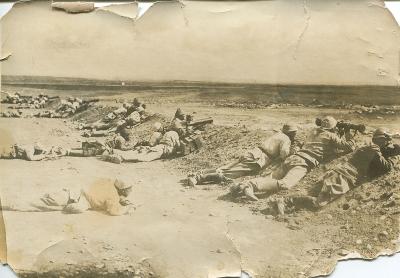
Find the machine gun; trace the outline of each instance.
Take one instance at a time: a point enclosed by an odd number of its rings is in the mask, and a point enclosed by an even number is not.
[[[396,144],[394,144],[388,147],[383,151],[382,150],[382,154],[385,156],[383,157],[389,157],[396,156],[400,155],[400,145]]]
[[[336,127],[337,129],[338,127],[339,135],[342,137],[347,132],[350,130],[354,130],[355,133],[360,132],[360,133],[364,133],[366,130],[366,126],[363,124],[354,124],[350,122],[346,122],[342,120],[342,121],[337,122]],[[322,122],[322,119],[318,118],[316,118],[315,122],[317,126],[321,126]]]
[[[186,115],[186,132],[181,138],[181,150],[179,151],[180,155],[186,155],[190,153],[194,152],[198,150],[203,147],[203,142],[200,134],[206,125],[213,123],[213,118],[209,117],[197,120],[193,120],[192,115]]]
[[[196,120],[193,120],[193,118],[191,115],[187,115],[186,117],[187,125],[188,127],[192,127],[195,130],[203,130],[204,127],[208,124],[209,124],[213,123],[213,119],[210,117],[205,118]]]

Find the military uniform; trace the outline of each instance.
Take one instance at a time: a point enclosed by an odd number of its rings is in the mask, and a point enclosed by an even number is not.
[[[268,177],[262,177],[254,179],[248,182],[253,187],[255,191],[276,191],[280,189],[289,189],[295,185],[312,169],[318,166],[322,162],[327,161],[337,156],[340,151],[347,153],[352,151],[355,145],[353,140],[347,140],[338,136],[336,133],[320,128],[315,128],[306,139],[306,143],[304,144],[302,149],[295,154],[288,157],[283,163],[280,169],[280,176],[275,179]]]
[[[121,197],[118,192],[115,186],[115,181],[108,179],[100,179],[86,187],[81,190],[81,195],[77,203],[72,203],[65,208],[65,212],[78,213],[83,212],[89,209],[103,211],[110,215],[115,216],[126,214],[128,211],[128,207],[120,204]]]
[[[45,158],[46,158],[46,150],[42,147],[38,145],[24,145],[16,144],[14,145],[9,147],[9,149],[3,149],[1,154],[0,157],[4,159],[21,159],[30,161],[41,160]]]
[[[193,176],[189,175],[188,180],[190,186],[206,182],[222,182],[231,179],[239,178],[243,176],[256,175],[269,166],[274,162],[283,161],[291,152],[292,141],[286,134],[281,131],[276,131],[273,135],[265,140],[259,147],[249,151],[238,160],[230,164],[221,167],[217,169],[204,170],[199,172]]]
[[[121,200],[125,200],[125,198],[119,194],[118,189],[131,188],[124,185],[126,184],[117,184],[118,180],[104,179],[99,179],[88,186],[86,186],[80,190],[72,190],[64,189],[58,192],[53,192],[42,196],[39,202],[30,204],[38,211],[63,211],[66,213],[75,214],[84,212],[90,209],[94,210],[103,211],[110,215],[115,216],[126,214],[129,210],[129,207],[121,204]],[[33,211],[29,209],[25,211]]]
[[[382,148],[378,151],[370,146],[366,146],[358,149],[346,163],[337,165],[327,171],[322,178],[320,182],[322,186],[317,199],[318,205],[323,205],[337,198],[357,186],[362,180],[375,178],[388,172],[393,168],[395,161],[400,158],[400,145],[389,145]]]
[[[124,151],[114,150],[114,155],[106,156],[105,159],[111,162],[119,163],[124,162],[144,162],[151,161],[167,157],[176,154],[181,145],[180,142],[179,135],[174,131],[167,131],[163,136],[157,145],[153,146],[144,146],[138,147],[133,150],[129,151]]]

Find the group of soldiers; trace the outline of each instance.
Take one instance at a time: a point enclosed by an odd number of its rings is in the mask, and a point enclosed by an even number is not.
[[[23,96],[18,93],[12,94],[6,92],[1,101],[3,103],[12,104],[16,104],[19,106],[12,106],[13,110],[1,112],[0,116],[8,118],[20,118],[23,116],[22,109],[28,108],[33,109],[43,109],[47,107],[50,102],[58,97],[53,95],[53,97],[42,94],[35,96]],[[99,101],[96,99],[86,100],[76,97],[69,97],[69,98],[61,100],[59,105],[55,109],[47,110],[42,110],[32,114],[24,116],[30,116],[44,118],[66,118],[83,111],[89,108],[94,102]]]
[[[44,108],[46,105],[52,98],[46,95],[42,94],[40,94],[36,96],[22,96],[21,94],[17,93],[13,94],[7,93],[6,92],[4,97],[3,97],[1,101],[2,103],[13,104],[17,104],[21,106],[24,105],[28,108],[33,108],[35,109]]]
[[[85,130],[82,136],[87,137],[100,137],[107,136],[114,133],[119,134],[127,141],[129,141],[128,137],[127,128],[131,128],[145,121],[149,116],[146,110],[146,104],[142,103],[135,97],[131,103],[127,102],[123,103],[122,107],[118,108],[104,116],[103,118],[93,123],[87,124],[80,124],[78,129]]]
[[[374,130],[370,143],[358,147],[355,140],[357,131],[364,132],[366,127],[337,121],[332,117],[328,116],[316,121],[316,125],[311,129],[302,143],[297,139],[298,127],[293,124],[284,124],[281,130],[277,130],[256,148],[249,151],[239,159],[216,169],[206,169],[187,176],[187,184],[192,187],[209,183],[231,183],[229,190],[234,197],[242,196],[256,202],[260,193],[270,196],[280,191],[292,189],[314,168],[349,153],[349,159],[344,163],[339,163],[334,167],[325,172],[318,184],[318,194],[314,196],[288,194],[280,207],[280,213],[284,213],[285,206],[294,206],[298,209],[309,208],[318,209],[354,188],[366,179],[371,179],[391,171],[400,155],[400,146],[393,143],[391,135],[381,128]],[[133,162],[146,162],[183,155],[200,148],[202,144],[199,135],[202,126],[212,122],[212,118],[195,121],[191,115],[186,115],[178,108],[172,120],[167,126],[157,122],[153,124],[153,132],[150,137],[131,145],[127,128],[143,123],[147,115],[144,104],[135,99],[132,103],[124,103],[122,107],[115,110],[93,124],[81,125],[80,129],[91,131],[91,136],[106,136],[112,134],[104,143],[96,140],[83,142],[81,148],[65,149],[58,147],[47,149],[37,144],[31,146],[15,145],[1,152],[1,158],[18,158],[32,161],[63,156],[99,156],[102,160],[114,163]],[[112,181],[101,181],[76,195],[67,190],[63,191],[61,201],[52,196],[44,196],[39,204],[33,206],[40,210],[62,210],[68,213],[80,213],[90,208],[103,210],[112,215],[120,215],[126,213],[130,204],[126,199],[131,189],[132,185],[119,179]],[[79,108],[79,99],[73,98],[71,102],[75,110]],[[235,179],[246,176],[253,177],[242,182],[236,182]],[[103,191],[102,186],[109,187]],[[107,199],[107,195],[114,197]],[[98,189],[101,194],[97,194]]]
[[[316,122],[319,124],[311,130],[303,143],[299,144],[295,141],[297,129],[294,125],[288,124],[284,125],[281,131],[277,131],[257,148],[248,152],[237,161],[219,168],[205,170],[189,175],[187,180],[189,186],[199,185],[211,182],[217,183],[226,182],[231,182],[230,191],[234,196],[244,196],[253,201],[258,201],[257,193],[261,193],[270,196],[282,190],[288,190],[292,188],[313,169],[324,163],[331,161],[343,155],[352,153],[346,163],[339,163],[325,173],[315,187],[319,189],[316,196],[290,194],[282,201],[281,199],[279,213],[284,213],[286,206],[293,206],[297,209],[307,208],[318,209],[336,199],[366,180],[375,178],[391,171],[400,157],[400,145],[393,144],[391,135],[380,127],[373,132],[371,143],[357,147],[354,137],[359,129],[365,132],[365,127],[338,122],[332,117],[328,116]],[[255,176],[261,174],[265,169],[273,167],[272,174],[265,176],[255,177],[244,182],[233,182],[236,178],[244,176]]]
[[[154,130],[150,137],[134,147],[125,149],[126,141],[118,132],[103,144],[98,141],[83,143],[81,148],[71,149],[66,149],[53,147],[49,150],[38,144],[32,145],[14,145],[9,149],[2,150],[0,158],[16,158],[34,161],[63,156],[98,156],[105,161],[116,163],[127,162],[152,161],[158,159],[171,157],[186,153],[184,148],[194,148],[193,144],[200,144],[195,140],[187,139],[201,132],[198,127],[213,121],[209,119],[196,121],[189,115],[185,115],[181,109],[177,109],[172,121],[166,125],[156,122],[153,126]],[[4,210],[29,211],[61,211],[72,214],[81,213],[89,209],[102,211],[110,215],[121,215],[131,212],[134,208],[127,198],[131,191],[133,185],[120,178],[114,180],[106,179],[100,179],[85,187],[80,190],[63,189],[58,192],[44,195],[36,202],[31,203],[29,208],[17,208],[7,205]],[[120,115],[114,111],[115,115]]]
[[[75,114],[83,111],[89,108],[93,103],[97,101],[96,99],[90,100],[82,100],[81,98],[75,97],[69,97],[69,98],[65,100],[61,100],[61,102],[55,110],[49,110],[41,111],[32,115],[35,117],[46,118],[67,118]]]

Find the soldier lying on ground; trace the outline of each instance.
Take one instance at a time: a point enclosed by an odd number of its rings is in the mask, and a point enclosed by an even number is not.
[[[179,152],[181,145],[180,139],[178,133],[175,131],[168,131],[160,138],[158,143],[158,139],[153,142],[154,146],[136,146],[133,150],[127,151],[113,150],[113,154],[107,154],[102,157],[103,160],[108,161],[113,163],[132,162],[146,162],[153,161],[158,159],[170,157],[175,155]]]
[[[126,128],[130,128],[139,124],[147,117],[145,113],[145,109],[141,106],[134,111],[128,114],[126,109],[122,107],[108,114],[105,118],[94,123],[90,124],[83,125],[78,128],[83,129],[89,129],[90,131],[84,133],[83,136],[88,137],[101,137],[109,135],[115,132],[120,126]]]
[[[22,116],[22,111],[20,110],[16,110],[18,111],[13,111],[1,112],[0,116],[2,117],[9,118],[21,118]]]
[[[280,131],[275,131],[275,133],[264,141],[261,146],[249,151],[238,160],[230,164],[221,167],[217,169],[204,170],[188,176],[188,185],[193,186],[210,182],[214,182],[218,183],[245,176],[257,175],[269,166],[273,164],[278,164],[285,160],[290,155],[296,153],[296,145],[295,138],[297,131],[297,126],[286,123]]]
[[[350,152],[354,150],[355,144],[349,131],[346,132],[345,138],[340,137],[336,132],[336,127],[337,121],[332,117],[328,116],[323,119],[320,126],[314,128],[307,137],[303,146],[297,153],[286,158],[279,169],[275,179],[270,176],[257,178],[238,184],[234,184],[229,190],[234,194],[244,194],[252,200],[258,200],[254,193],[257,192],[272,194],[278,192],[279,190],[292,188],[295,185],[312,169],[318,166],[320,163],[328,161],[339,156]]]
[[[29,145],[15,144],[13,145],[2,149],[0,156],[1,159],[21,159],[31,161],[36,161],[53,158],[65,155],[65,151],[61,148],[53,147],[48,150],[39,144]]]
[[[33,117],[44,118],[60,118],[63,116],[59,113],[51,110],[44,110],[46,111],[41,111],[33,114]]]
[[[148,145],[146,145],[139,143],[132,151],[123,151],[115,150],[112,154],[104,155],[103,159],[114,163],[129,162],[147,162],[159,159],[171,157],[178,155],[185,155],[201,146],[200,138],[196,138],[197,134],[195,128],[191,125],[194,123],[188,123],[182,111],[179,108],[175,114],[174,118],[164,134],[161,133],[165,131],[164,130],[159,122],[155,124],[155,131],[152,136]],[[204,121],[200,121],[196,128],[208,123],[213,120],[207,119]]]
[[[51,99],[48,95],[40,94],[36,96],[22,96],[18,93],[14,94],[16,95],[11,95],[10,93],[6,93],[5,97],[3,98],[1,102],[4,103],[15,104],[19,104],[19,106],[23,105],[23,104],[27,105],[26,108],[44,108],[47,102]],[[55,98],[57,97],[53,97],[51,98]]]
[[[66,150],[66,155],[69,156],[85,157],[96,156],[102,155],[106,153],[112,153],[114,149],[119,150],[126,151],[134,149],[136,145],[137,141],[128,141],[123,138],[120,134],[116,134],[106,139],[103,143],[97,140],[89,140],[82,143],[81,147],[73,148]]]
[[[21,99],[21,95],[19,93],[15,93],[13,96],[11,93],[5,93],[5,96],[1,98],[1,103],[16,104],[20,103],[22,98]]]
[[[144,110],[146,109],[146,105],[142,103],[137,99],[139,98],[134,98],[132,103],[125,103],[124,106],[127,110],[127,115],[130,115],[132,112],[137,111]]]
[[[88,210],[95,210],[104,212],[112,216],[118,216],[131,212],[134,208],[129,200],[127,199],[132,189],[132,185],[125,182],[119,179],[114,180],[108,179],[99,179],[80,190],[75,190],[64,189],[58,192],[43,195],[38,202],[31,203],[29,207],[21,207],[4,205],[2,210],[8,210],[26,212],[38,212],[61,211],[68,214],[73,214],[82,213]]]
[[[289,206],[296,210],[304,208],[313,209],[318,209],[348,192],[365,181],[373,179],[387,173],[393,169],[394,164],[400,157],[400,145],[392,144],[392,138],[387,132],[381,129],[378,129],[373,133],[372,144],[360,148],[355,151],[346,163],[338,164],[327,171],[319,182],[313,187],[314,196],[306,195],[295,195],[287,196],[280,208],[280,213],[283,214],[285,206]]]

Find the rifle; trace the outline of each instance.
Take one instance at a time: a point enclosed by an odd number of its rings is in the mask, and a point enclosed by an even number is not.
[[[363,124],[354,124],[350,122],[346,122],[342,120],[342,121],[337,122],[336,127],[339,131],[339,135],[342,136],[348,131],[350,130],[354,130],[356,134],[357,132],[364,133],[366,130],[366,126]],[[317,126],[321,126],[322,122],[322,119],[318,118],[316,118],[315,123]]]

